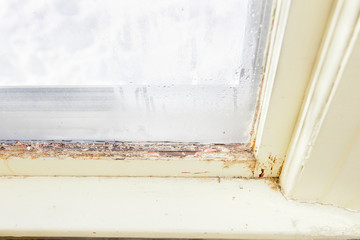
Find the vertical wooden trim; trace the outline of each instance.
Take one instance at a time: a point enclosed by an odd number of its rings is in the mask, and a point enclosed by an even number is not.
[[[324,34],[327,28],[329,18],[333,9],[334,1],[330,0],[326,1],[296,0],[292,0],[291,3],[286,1],[278,2],[276,6],[276,14],[274,16],[274,26],[278,26],[278,30],[274,27],[270,44],[269,52],[265,70],[263,96],[260,109],[261,114],[258,120],[258,126],[253,149],[257,162],[254,173],[254,177],[279,177],[286,154],[296,123],[306,91],[313,67],[317,57]],[[274,37],[278,33],[278,37]]]
[[[279,0],[273,3],[274,8],[273,12],[272,23],[270,31],[270,40],[269,38],[267,57],[265,64],[262,87],[261,86],[257,118],[254,125],[256,130],[252,137],[251,141],[253,144],[253,150],[256,152],[260,145],[270,101],[273,86],[276,72],[280,56],[281,49],[285,30],[290,7],[291,3],[291,0]]]
[[[288,152],[281,177],[282,190],[286,195],[290,195],[301,172],[305,163],[310,156],[312,151],[312,147],[316,140],[324,119],[326,117],[327,111],[338,85],[350,53],[354,45],[354,40],[358,34],[359,30],[356,26],[358,21],[360,9],[360,1],[356,0],[339,1],[336,4],[324,42],[316,65],[315,66],[307,94],[298,121]]]

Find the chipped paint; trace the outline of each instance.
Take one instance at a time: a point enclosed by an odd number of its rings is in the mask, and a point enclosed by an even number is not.
[[[59,176],[63,175],[90,176],[96,175],[107,176],[173,176],[196,177],[254,177],[255,159],[251,151],[244,145],[238,144],[228,145],[206,144],[166,143],[136,143],[114,142],[62,142],[0,142],[0,157],[6,165],[6,169],[0,167],[0,175],[54,175]]]
[[[193,144],[171,143],[128,143],[106,142],[99,143],[97,142],[86,143],[52,142],[16,142],[10,143],[2,142],[0,145],[0,159],[7,159],[12,157],[27,158],[36,158],[57,157],[61,159],[66,157],[77,158],[89,158],[93,159],[108,158],[114,160],[129,160],[137,158],[167,160],[175,158],[180,158],[191,159],[195,157],[210,161],[215,160],[227,161],[226,166],[234,164],[239,160],[253,160],[253,154],[243,145],[211,145]]]

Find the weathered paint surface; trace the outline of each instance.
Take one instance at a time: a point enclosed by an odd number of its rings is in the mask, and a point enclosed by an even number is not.
[[[251,151],[247,149],[245,145],[215,145],[211,144],[207,145],[198,144],[160,143],[123,143],[111,142],[95,143],[97,142],[88,143],[50,142],[17,142],[9,143],[4,142],[0,143],[0,155],[2,159],[7,159],[11,157],[28,157],[32,158],[51,157],[75,157],[98,159],[105,157],[114,160],[120,160],[140,158],[145,159],[157,159],[168,160],[174,158],[198,158],[210,160],[222,160],[226,161],[239,160],[249,160],[253,159],[253,155]]]
[[[328,21],[332,11],[333,1],[313,1],[293,0],[290,7],[288,19],[281,19],[287,12],[281,8],[288,1],[279,1],[275,11],[275,16],[270,39],[275,41],[270,43],[264,81],[266,85],[269,81],[273,81],[273,85],[271,86],[264,86],[264,92],[268,91],[270,93],[267,100],[262,93],[260,101],[266,101],[262,103],[267,109],[267,113],[264,115],[264,109],[259,109],[262,111],[259,117],[263,119],[262,126],[255,131],[254,141],[254,152],[257,162],[254,175],[266,177],[278,177],[282,169],[282,166],[287,154],[287,149],[293,133],[297,119],[306,91],[309,81],[309,77],[312,73],[325,30],[327,29]],[[281,50],[277,60],[275,52],[277,42],[283,42],[277,50]],[[285,20],[286,26],[281,30],[281,25]],[[283,31],[283,40],[279,39],[281,31]]]
[[[257,177],[276,177],[280,176],[280,175],[284,161],[284,158],[280,158],[276,156],[274,156],[270,154],[266,160],[256,162],[255,172],[254,176]]]
[[[325,59],[314,67],[316,74],[311,79],[311,83],[309,93],[306,97],[304,107],[300,115],[300,120],[296,130],[296,134],[291,144],[287,159],[284,166],[284,172],[281,177],[281,181],[284,193],[289,197],[302,200],[314,201],[344,207],[355,210],[360,210],[360,120],[360,110],[359,106],[360,98],[359,91],[360,87],[359,76],[360,48],[360,23],[359,19],[360,1],[338,1],[334,9],[334,14],[329,21],[329,29],[324,38],[324,44],[319,55],[319,59]]]
[[[255,160],[251,151],[244,145],[219,145],[160,143],[134,143],[100,142],[84,143],[58,142],[2,142],[0,146],[0,157],[3,161],[0,167],[0,174],[5,175],[51,175],[82,176],[172,176],[199,177],[203,176],[212,177],[252,177],[255,165]]]

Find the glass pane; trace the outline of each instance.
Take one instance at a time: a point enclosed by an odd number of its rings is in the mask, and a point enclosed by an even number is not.
[[[248,143],[252,129],[261,77],[267,33],[270,17],[271,1],[253,0],[98,0],[30,0],[26,1],[2,0],[0,7],[0,140],[101,140],[132,141],[165,141],[215,143]]]

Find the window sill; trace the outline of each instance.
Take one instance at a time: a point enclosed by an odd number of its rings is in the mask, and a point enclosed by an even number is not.
[[[173,178],[134,178],[70,177],[1,177],[0,184],[2,194],[0,208],[0,236],[56,237],[128,237],[205,238],[243,238],[252,239],[302,237],[327,237],[352,238],[360,236],[360,215],[337,207],[291,201],[284,198],[273,181],[266,179],[237,179]]]

